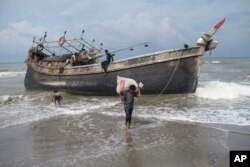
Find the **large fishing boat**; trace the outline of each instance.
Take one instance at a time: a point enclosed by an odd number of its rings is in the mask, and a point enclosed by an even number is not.
[[[102,56],[102,43],[99,49],[88,42],[82,37],[78,39],[66,40],[66,31],[64,34],[58,41],[47,42],[45,39],[47,35],[46,33],[39,41],[33,40],[36,45],[30,49],[26,60],[27,68],[25,79],[25,85],[26,89],[32,89],[51,90],[56,89],[74,94],[93,95],[116,95],[117,76],[132,78],[143,83],[144,85],[142,92],[145,94],[157,94],[161,93],[165,94],[184,93],[192,93],[196,91],[201,66],[203,62],[203,56],[205,52],[216,48],[218,42],[211,38],[226,20],[224,18],[210,30],[199,38],[197,41],[197,46],[189,46],[185,44],[183,48],[177,49],[167,50],[150,53],[108,63],[104,65],[95,61]],[[57,55],[50,50],[54,47],[60,47],[70,53],[63,55]],[[138,45],[143,45],[148,46],[147,42]],[[73,53],[72,48],[77,51]],[[78,46],[74,45],[73,42],[78,44]],[[82,49],[78,49],[80,45]],[[112,54],[115,52],[107,53]]]

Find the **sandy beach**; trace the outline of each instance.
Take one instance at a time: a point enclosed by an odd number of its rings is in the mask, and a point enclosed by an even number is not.
[[[160,122],[161,126],[158,126],[160,121],[154,120],[151,121],[135,118],[133,126],[130,130],[124,130],[122,117],[117,117],[111,120],[106,116],[95,114],[91,114],[88,119],[92,119],[95,124],[85,125],[80,122],[84,117],[79,116],[79,118],[71,117],[60,117],[44,120],[30,124],[14,126],[2,129],[0,129],[0,166],[10,167],[21,166],[91,166],[95,167],[102,166],[117,167],[115,166],[128,167],[174,166],[185,167],[200,167],[204,166],[215,167],[229,167],[229,150],[250,150],[250,126],[245,126],[206,124],[196,124],[185,122],[172,122],[168,121]],[[68,124],[68,119],[72,119],[70,124]]]

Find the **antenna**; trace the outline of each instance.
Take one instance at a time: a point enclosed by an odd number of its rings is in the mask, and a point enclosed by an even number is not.
[[[102,45],[103,47],[103,43],[100,43],[100,50],[103,50]]]
[[[85,31],[83,28],[80,39],[82,40],[83,39],[83,35]]]

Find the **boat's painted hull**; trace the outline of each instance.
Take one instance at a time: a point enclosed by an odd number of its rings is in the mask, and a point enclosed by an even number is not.
[[[132,78],[143,83],[144,87],[142,91],[143,94],[158,94],[162,92],[166,85],[170,82],[163,94],[186,93],[191,93],[195,91],[197,86],[199,69],[200,69],[200,59],[202,55],[195,56],[172,60],[156,63],[139,66],[131,68],[108,72],[106,76],[105,73],[82,74],[80,75],[49,75],[35,71],[29,63],[28,66],[26,75],[25,80],[25,87],[28,89],[36,89],[49,90],[58,89],[75,94],[94,95],[116,95],[117,76],[127,77]],[[170,81],[172,73],[174,75]]]

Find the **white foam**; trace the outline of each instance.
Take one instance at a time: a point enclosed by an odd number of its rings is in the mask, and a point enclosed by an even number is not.
[[[158,105],[145,106],[145,105],[135,102],[135,107],[133,113],[133,117],[137,117],[142,120],[144,119],[149,120],[155,119],[168,121],[171,120],[188,122],[207,123],[218,123],[244,125],[250,125],[250,114],[248,104],[246,101],[250,95],[250,86],[242,85],[234,83],[228,83],[217,81],[202,83],[202,87],[198,88],[197,93],[188,96],[193,100],[195,105],[179,107],[178,105],[179,96],[174,101],[164,100]],[[6,95],[0,96],[0,128],[2,128],[14,125],[30,123],[44,119],[48,119],[59,116],[78,115],[82,114],[86,116],[90,113],[97,113],[105,115],[109,117],[121,117],[121,121],[125,115],[124,112],[123,107],[118,99],[108,98],[98,98],[81,97],[77,100],[71,101],[67,101],[67,98],[65,97],[60,107],[56,107],[50,100],[50,94],[45,92],[33,95]],[[235,104],[235,100],[231,101],[238,98],[242,100],[236,100],[236,106]],[[225,100],[216,100],[218,99],[227,99]],[[239,98],[243,96],[246,98]]]
[[[198,87],[196,92],[195,95],[199,97],[216,100],[219,99],[235,99],[244,96],[250,96],[250,86],[246,85],[242,85],[235,83],[231,83],[216,81],[211,81],[204,84],[206,85],[202,87]]]
[[[11,103],[16,102],[24,98],[24,96],[22,95],[3,95],[1,96],[0,97],[0,104],[7,104]]]
[[[212,64],[217,64],[221,63],[221,61],[211,61]]]
[[[188,112],[180,110],[176,111],[176,110],[172,112],[167,110],[163,111],[157,111],[157,109],[149,110],[146,108],[141,107],[134,110],[133,118],[138,118],[141,120],[150,120],[152,121],[153,119],[167,121],[179,121],[183,122],[202,123],[206,123],[223,124],[244,125],[250,125],[250,122],[247,117],[250,117],[249,113],[248,115],[248,110],[244,109],[241,109],[236,111],[229,109],[226,110],[222,109],[216,109],[212,111],[209,109],[205,109],[205,108],[197,110],[196,109],[192,109]],[[114,117],[125,117],[125,113],[124,112],[112,111],[104,111],[99,113],[101,113],[101,114]]]
[[[17,72],[0,72],[0,78],[13,77],[20,76],[24,76],[25,75],[25,71],[17,71],[19,72],[15,71]]]
[[[0,108],[0,128],[4,128],[10,126],[29,123],[37,121],[44,119],[47,119],[62,115],[79,115],[81,114],[102,111],[101,109],[108,108],[116,105],[120,103],[118,100],[113,101],[101,100],[91,99],[87,99],[91,102],[83,101],[78,101],[73,103],[67,104],[62,103],[61,107],[55,107],[54,103],[49,103],[47,95],[42,93],[43,94],[38,94],[34,96],[30,95],[25,97],[21,95],[16,96],[12,96],[8,95],[0,96],[0,102],[4,103],[8,103],[10,101],[14,101],[11,99],[18,99],[11,105],[5,105]],[[23,98],[23,101],[18,100]]]

